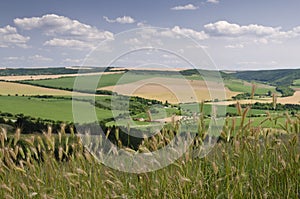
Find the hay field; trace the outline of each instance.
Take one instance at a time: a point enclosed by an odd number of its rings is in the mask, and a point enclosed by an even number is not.
[[[17,95],[15,94],[22,95],[66,95],[71,96],[73,92],[61,90],[45,88],[22,84],[10,82],[0,82],[0,95]]]
[[[177,78],[173,78],[155,77],[157,78],[152,78],[138,81],[131,83],[120,85],[104,87],[100,88],[103,90],[108,90],[116,92],[120,94],[132,96],[137,96],[150,99],[154,99],[159,100],[164,102],[167,101],[174,104],[178,103],[201,102],[201,101],[219,99],[230,98],[238,94],[238,92],[233,92],[226,88],[224,93],[221,83],[207,82],[208,86],[207,86],[205,81],[195,80],[189,80]],[[222,96],[225,92],[226,96]],[[209,86],[212,89],[208,89]]]
[[[279,103],[286,104],[300,104],[300,88],[294,88],[295,92],[296,91],[293,96],[287,97],[278,98],[277,102]]]
[[[48,75],[34,75],[16,76],[0,76],[0,80],[9,81],[17,81],[34,80],[51,79],[56,79],[64,77],[69,77],[86,76],[103,75],[103,74],[107,75],[108,74],[112,74],[125,73],[122,71],[117,71],[115,72],[102,72],[86,73],[80,74],[76,73],[72,74],[66,74]]]
[[[295,89],[296,91],[293,96],[285,97],[278,97],[277,99],[277,103],[286,104],[300,104],[300,89]],[[262,98],[262,99],[244,100],[240,100],[238,101],[242,104],[253,104],[257,102],[262,103],[272,103],[272,98]],[[229,105],[236,104],[236,101],[222,101],[224,102],[219,102],[209,103],[207,104],[225,105]]]

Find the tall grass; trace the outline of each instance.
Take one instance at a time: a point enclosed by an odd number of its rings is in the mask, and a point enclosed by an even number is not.
[[[234,118],[228,118],[224,127],[219,141],[211,152],[205,158],[193,158],[195,145],[201,145],[204,134],[199,134],[194,143],[186,153],[172,165],[157,171],[141,174],[133,174],[116,171],[97,162],[89,152],[85,150],[77,136],[73,134],[65,135],[63,125],[60,134],[53,135],[50,129],[42,135],[23,136],[18,129],[14,135],[8,135],[5,129],[0,129],[0,198],[298,198],[300,193],[300,170],[299,149],[300,116],[291,119],[286,113],[286,123],[282,125],[283,134],[276,133],[269,129],[263,129],[259,126],[255,127],[243,120],[237,125]],[[178,126],[175,122],[169,129],[165,128],[154,137],[145,139],[139,148],[139,152],[148,151],[154,151],[168,144],[178,130]],[[243,110],[240,108],[239,112],[244,119],[247,109]],[[198,131],[205,132],[205,128]],[[126,150],[132,152],[132,148]]]

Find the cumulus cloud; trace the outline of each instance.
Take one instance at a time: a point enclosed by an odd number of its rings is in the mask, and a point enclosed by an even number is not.
[[[67,17],[53,14],[48,14],[41,17],[22,18],[18,18],[14,19],[14,23],[20,28],[26,30],[41,29],[46,36],[55,37],[51,40],[46,42],[45,45],[49,45],[54,46],[54,45],[61,46],[76,48],[84,47],[94,45],[100,41],[108,39],[114,39],[114,34],[108,31],[102,31],[97,28],[80,22],[76,20],[73,20]]]
[[[207,0],[207,4],[208,3],[218,4],[219,2],[219,0]]]
[[[254,24],[246,25],[241,25],[233,23],[230,23],[226,21],[218,21],[218,22],[206,24],[204,27],[206,33],[213,37],[244,38],[251,38],[254,43],[266,44],[271,41],[272,42],[277,43],[284,39],[287,39],[294,38],[300,35],[300,30],[298,33],[298,28],[296,27],[291,30],[287,31],[283,31],[281,27],[273,27]]]
[[[18,33],[16,28],[8,25],[0,29],[0,48],[3,48],[16,46],[25,48],[27,47],[27,43],[30,39],[30,37],[26,37],[21,35]]]
[[[199,8],[199,7],[196,6],[192,4],[188,4],[186,5],[182,5],[176,6],[171,8],[171,10],[195,10]]]
[[[88,50],[93,48],[94,46],[93,44],[78,40],[70,39],[66,39],[54,38],[54,39],[46,41],[44,44],[44,46],[61,47],[71,48],[79,50],[86,49]]]
[[[191,29],[186,28],[182,28],[178,26],[174,26],[171,30],[162,32],[163,35],[168,36],[176,36],[176,34],[181,34],[186,36],[191,37],[197,40],[202,40],[207,39],[210,37],[203,31],[198,31]]]
[[[109,19],[108,17],[104,16],[103,17],[107,22],[112,23],[128,24],[130,24],[135,23],[135,19],[129,16],[118,17],[115,19]]]
[[[215,23],[206,24],[204,27],[209,34],[216,36],[225,36],[232,37],[248,35],[261,36],[265,36],[274,34],[279,32],[281,28],[279,27],[276,28],[252,24],[245,26],[241,26],[237,24],[230,23],[226,21],[219,21]]]

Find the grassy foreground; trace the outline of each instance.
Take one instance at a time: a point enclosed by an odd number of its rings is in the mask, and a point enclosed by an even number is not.
[[[63,128],[58,135],[53,135],[50,129],[42,135],[23,136],[18,130],[14,135],[7,135],[5,129],[0,129],[0,198],[298,198],[300,193],[300,168],[299,149],[300,116],[293,119],[286,117],[286,134],[276,134],[270,130],[264,130],[259,127],[250,127],[246,124],[238,129],[228,128],[227,123],[233,122],[229,118],[223,130],[219,141],[210,153],[204,158],[195,157],[195,149],[201,150],[201,137],[205,137],[205,131],[202,129],[197,140],[187,153],[173,164],[160,170],[142,174],[130,174],[111,169],[99,163],[86,151],[78,137],[74,134],[66,135]],[[174,131],[163,129],[163,133],[143,142],[139,149],[140,152],[151,151],[164,146],[174,137]],[[123,147],[129,154],[134,150]]]

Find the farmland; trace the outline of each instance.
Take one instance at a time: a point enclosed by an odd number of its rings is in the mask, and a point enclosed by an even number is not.
[[[251,91],[252,87],[251,83],[239,80],[225,80],[225,85],[232,91],[244,93],[248,92],[249,94]],[[275,87],[264,84],[256,83],[254,81],[254,83],[256,86],[256,90],[255,94],[258,95],[264,95],[268,93],[269,92],[273,93],[277,93]]]
[[[56,121],[60,121],[71,122],[73,121],[72,106],[72,99],[44,99],[31,97],[13,96],[0,96],[0,108],[1,112],[16,114],[22,114],[30,116],[37,118],[48,119]],[[106,119],[112,117],[111,112],[107,110],[96,108],[96,112],[99,120]],[[81,102],[84,104],[85,102]],[[83,117],[84,119],[84,114]]]
[[[290,85],[294,92],[292,96],[282,97],[275,84],[259,81],[248,81],[231,77],[224,78],[226,100],[211,99],[207,85],[213,85],[211,92],[221,92],[220,82],[205,82],[200,76],[189,71],[174,72],[166,71],[121,71],[123,72],[102,74],[98,83],[99,75],[80,75],[79,79],[85,84],[76,93],[72,92],[77,75],[70,74],[66,76],[48,79],[0,82],[0,176],[0,196],[4,198],[28,198],[32,197],[63,198],[82,196],[89,198],[194,198],[237,197],[241,196],[262,198],[266,196],[274,198],[297,198],[299,192],[300,164],[298,151],[300,150],[299,140],[300,124],[299,116],[300,104],[300,92],[297,87],[298,79]],[[84,138],[80,139],[78,128],[92,128],[93,124],[87,124],[89,116],[94,114],[90,110],[94,110],[105,135],[100,134],[101,142],[97,143],[97,139],[91,139],[92,146],[104,146],[104,141],[109,141],[116,145],[120,150],[97,151],[103,156],[113,152],[116,159],[126,153],[132,159],[137,154],[149,153],[167,146],[173,146],[170,141],[183,138],[174,138],[186,118],[194,118],[190,126],[197,129],[194,141],[183,156],[170,165],[156,171],[139,173],[138,166],[131,165],[127,168],[135,168],[133,174],[115,170],[113,166],[124,166],[116,163],[112,166],[100,163],[85,145]],[[199,156],[203,151],[202,145],[215,135],[217,140],[212,150],[203,159]],[[225,122],[218,132],[208,133],[214,116],[222,118]],[[158,132],[150,138],[136,138],[127,132],[144,133],[150,129]],[[72,102],[80,108],[80,124],[74,124]],[[98,91],[106,90],[111,91],[101,95],[93,95],[94,91],[88,87],[96,82]],[[240,94],[242,98],[238,101],[233,98]],[[275,102],[272,98],[273,93],[278,96]],[[221,114],[215,112],[220,109],[226,111]],[[179,135],[187,135],[185,129]],[[141,164],[132,160],[132,164]]]
[[[20,84],[9,82],[1,82],[0,80],[0,95],[67,95],[71,96],[72,94],[71,92],[67,91],[60,90],[54,89],[37,87],[29,85]]]

